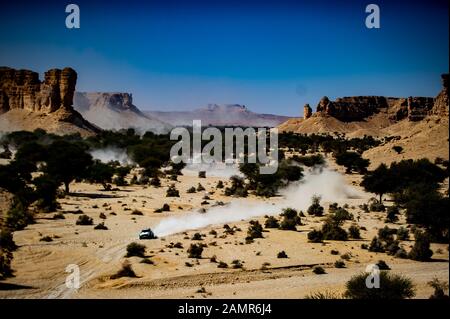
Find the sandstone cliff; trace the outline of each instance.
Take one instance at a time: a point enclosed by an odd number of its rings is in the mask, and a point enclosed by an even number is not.
[[[23,130],[33,130],[37,128],[42,128],[48,131],[61,134],[78,132],[82,134],[91,134],[99,131],[99,128],[85,120],[79,113],[74,110],[72,106],[77,77],[77,73],[72,68],[56,69],[52,69],[45,72],[44,80],[40,82],[38,73],[28,70],[17,70],[6,67],[0,67],[0,131]]]
[[[168,133],[173,126],[143,113],[133,104],[132,95],[128,93],[122,93],[112,92],[114,93],[100,92],[89,93],[83,92],[76,92],[74,98],[74,108],[82,114],[84,118],[104,129],[116,130],[121,129],[133,128],[142,133],[146,131],[151,131],[155,133]]]

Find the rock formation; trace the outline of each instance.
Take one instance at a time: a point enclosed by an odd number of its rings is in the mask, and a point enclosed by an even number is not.
[[[435,115],[444,116],[449,116],[449,101],[448,90],[449,78],[449,74],[444,74],[441,76],[442,80],[443,88],[436,98],[435,98],[433,107],[431,111],[431,114]]]
[[[38,127],[59,133],[71,133],[77,131],[81,133],[98,132],[99,129],[82,118],[80,114],[74,110],[72,106],[77,78],[77,73],[72,68],[56,69],[52,69],[45,72],[44,80],[40,82],[38,73],[28,70],[18,70],[6,67],[0,67],[0,105],[1,125],[0,130],[27,129],[34,129]],[[65,122],[64,129],[68,129],[68,132],[58,129],[58,122]],[[70,123],[77,127],[70,128]]]
[[[0,112],[3,113],[13,109],[23,109],[35,112],[51,113],[61,108],[71,110],[77,77],[77,73],[72,68],[56,69],[52,69],[45,72],[45,77],[43,82],[39,81],[39,76],[37,72],[26,70],[17,70],[5,67],[0,68]]]
[[[304,107],[304,112],[303,110],[304,117],[303,115],[304,119],[307,119],[311,117],[312,113],[312,109],[309,104],[305,104]]]
[[[132,95],[128,93],[111,92],[95,92],[91,93],[83,92],[76,92],[74,99],[74,108],[82,114],[84,118],[104,129],[116,130],[121,129],[134,128],[140,132],[151,131],[155,133],[168,133],[172,127],[170,124],[161,121],[143,113],[133,103]]]

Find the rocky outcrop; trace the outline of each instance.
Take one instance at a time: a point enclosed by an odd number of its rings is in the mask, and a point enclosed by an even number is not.
[[[443,88],[436,98],[435,98],[433,107],[431,111],[431,114],[435,115],[444,116],[449,116],[449,99],[448,90],[449,78],[449,74],[444,74],[441,76],[443,87]]]
[[[76,92],[74,98],[74,108],[82,114],[84,118],[104,129],[116,130],[121,129],[133,128],[142,133],[146,131],[151,131],[155,133],[168,133],[173,126],[147,115],[140,111],[133,103],[132,94],[128,93],[114,92]]]
[[[38,73],[28,70],[18,70],[7,67],[0,67],[0,123],[1,125],[0,130],[10,131],[16,129],[34,129],[39,127],[57,133],[69,133],[78,132],[87,134],[98,132],[101,130],[87,121],[76,111],[72,107],[77,77],[76,71],[71,68],[57,69],[52,69],[45,72],[44,81],[40,82]],[[63,122],[64,124],[58,125]]]
[[[320,101],[317,107],[317,112],[321,115],[331,116],[344,122],[360,121],[378,112],[382,108],[388,108],[387,98],[380,96],[365,96],[345,97],[336,99],[336,101],[331,101],[325,96]]]
[[[77,73],[72,68],[56,69],[52,69],[46,72],[43,83],[39,80],[39,76],[37,72],[26,70],[17,70],[6,67],[0,67],[0,113],[4,113],[13,109],[23,109],[35,112],[50,113],[62,108],[71,110],[77,77]]]
[[[304,119],[307,119],[311,117],[312,115],[312,109],[309,104],[305,104],[304,107],[303,113],[304,115]]]

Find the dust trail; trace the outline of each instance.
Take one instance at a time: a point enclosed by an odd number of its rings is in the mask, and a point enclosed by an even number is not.
[[[129,157],[124,149],[119,148],[115,147],[108,147],[104,148],[101,148],[90,151],[90,153],[94,159],[97,159],[104,163],[108,163],[112,161],[117,161],[122,165],[131,165],[134,163],[133,162]]]
[[[290,207],[300,210],[306,210],[311,203],[311,196],[316,195],[321,196],[323,201],[328,202],[340,202],[349,198],[357,198],[363,195],[361,192],[347,184],[341,174],[326,168],[307,172],[303,180],[284,189],[279,193],[284,197],[276,202],[256,202],[249,199],[233,199],[229,205],[212,207],[205,213],[190,212],[180,217],[169,217],[163,220],[153,229],[155,234],[160,237],[185,231],[202,228],[210,225],[240,221],[240,220],[267,215],[275,215],[280,213],[282,208]]]

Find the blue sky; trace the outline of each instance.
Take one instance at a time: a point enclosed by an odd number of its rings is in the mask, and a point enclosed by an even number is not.
[[[322,96],[336,97],[354,95],[435,96],[440,90],[440,73],[448,72],[449,38],[448,1],[320,1],[169,1],[113,1],[112,3],[74,0],[81,10],[81,29],[69,29],[65,28],[65,6],[71,2],[60,1],[20,2],[3,5],[0,11],[0,65],[36,70],[41,73],[50,68],[70,66],[77,70],[79,76],[77,91],[119,91],[132,93],[136,105],[142,109],[179,110],[198,108],[210,103],[237,103],[247,105],[252,111],[300,116],[303,104],[308,103],[314,108]],[[367,29],[365,25],[365,6],[370,3],[379,4],[381,11],[381,29]]]

